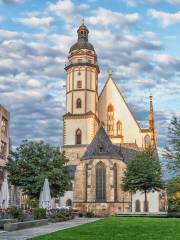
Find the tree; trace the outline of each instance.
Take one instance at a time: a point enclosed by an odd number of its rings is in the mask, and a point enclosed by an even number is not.
[[[44,181],[46,177],[48,178],[52,197],[57,197],[63,195],[64,193],[69,187],[70,182],[68,174],[68,169],[64,166],[68,161],[64,154],[60,152],[60,150],[42,142],[32,142],[25,140],[15,151],[10,153],[9,160],[6,167],[9,174],[9,179],[12,184],[20,187],[23,191],[26,194],[32,199],[38,199],[43,186]]]
[[[175,211],[180,212],[180,176],[176,176],[169,180],[169,181],[167,185],[167,189],[169,205],[169,210],[171,211]]]
[[[180,174],[180,119],[177,119],[177,117],[173,117],[171,121],[171,124],[169,128],[168,140],[169,146],[166,147],[165,151],[164,156],[168,161],[168,169],[174,173]]]
[[[127,164],[127,167],[124,173],[124,176],[122,180],[123,184],[123,189],[126,191],[135,192],[139,190],[139,191],[144,192],[145,196],[145,211],[147,212],[148,210],[147,193],[152,190],[158,190],[162,188],[163,188],[163,183],[162,178],[161,167],[160,162],[157,157],[154,156],[152,150],[151,149],[144,151],[135,153],[132,158],[131,158]]]

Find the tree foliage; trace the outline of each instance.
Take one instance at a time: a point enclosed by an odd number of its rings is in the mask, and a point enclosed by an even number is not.
[[[152,190],[158,190],[163,188],[163,185],[161,167],[160,162],[157,157],[155,157],[153,153],[150,148],[149,150],[140,152],[137,152],[129,161],[127,165],[127,169],[125,170],[123,180],[122,178],[123,184],[123,189],[126,191],[136,192],[138,190],[145,193],[145,211],[147,211],[147,192],[151,191]]]
[[[55,148],[43,142],[31,142],[26,140],[22,142],[22,143],[15,151],[10,153],[9,160],[7,164],[7,169],[9,173],[9,179],[12,184],[20,187],[23,191],[26,194],[32,199],[38,199],[43,186],[44,181],[46,177],[48,178],[52,197],[57,197],[64,194],[64,192],[68,189],[70,182],[67,169],[65,165],[68,161],[64,154],[60,152],[58,148]]]
[[[171,121],[171,124],[169,128],[168,141],[168,145],[165,150],[164,156],[168,161],[168,169],[173,172],[179,174],[180,174],[180,119],[176,118],[178,117],[173,117]]]
[[[176,176],[169,180],[169,181],[167,185],[167,189],[169,205],[169,210],[172,211],[176,211],[180,212],[180,176]]]

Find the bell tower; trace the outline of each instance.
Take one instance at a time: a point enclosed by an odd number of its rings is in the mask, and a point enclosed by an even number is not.
[[[89,144],[95,135],[98,127],[99,122],[98,117],[98,81],[99,67],[97,61],[97,56],[93,46],[88,40],[88,36],[89,32],[88,28],[82,23],[77,31],[78,37],[77,41],[70,49],[68,57],[68,62],[65,67],[67,75],[66,82],[66,113],[64,116],[64,146],[71,145],[84,145]]]

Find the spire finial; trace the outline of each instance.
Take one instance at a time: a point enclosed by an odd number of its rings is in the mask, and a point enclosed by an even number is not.
[[[112,69],[109,69],[109,77],[112,77]]]
[[[82,25],[84,25],[84,14],[82,17]]]

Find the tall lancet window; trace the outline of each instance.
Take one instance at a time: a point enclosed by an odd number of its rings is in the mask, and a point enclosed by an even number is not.
[[[121,121],[118,121],[116,126],[117,130],[117,136],[122,136],[122,125]]]
[[[80,129],[78,129],[76,130],[76,134],[75,138],[76,144],[81,144],[82,142],[82,133]]]
[[[96,165],[96,201],[99,202],[105,202],[106,200],[106,168],[104,164],[104,163],[101,162]]]
[[[114,169],[113,167],[114,175],[114,202],[117,202],[117,166],[118,165],[114,164]]]
[[[112,136],[113,134],[114,136],[114,108],[112,104],[110,104],[109,106],[108,104],[107,113],[107,131],[108,135]]]
[[[82,103],[80,98],[78,98],[76,102],[76,108],[81,108],[82,107]]]

